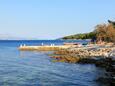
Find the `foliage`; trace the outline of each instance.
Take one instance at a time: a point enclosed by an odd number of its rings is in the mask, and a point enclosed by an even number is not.
[[[115,22],[113,22],[109,20],[107,21],[110,23],[106,24],[100,24],[96,26],[94,31],[88,33],[78,34],[68,36],[61,38],[64,39],[91,39],[96,38],[96,41],[100,41],[101,39],[101,41],[110,42],[114,42],[115,44]]]
[[[86,33],[80,34],[72,35],[64,37],[62,38],[64,39],[92,39],[92,37],[96,35],[95,34],[94,32],[89,32],[91,33]]]
[[[97,41],[101,41],[99,40],[103,41],[110,42],[115,42],[115,29],[112,24],[99,24],[101,25],[97,25],[94,31],[96,34]]]

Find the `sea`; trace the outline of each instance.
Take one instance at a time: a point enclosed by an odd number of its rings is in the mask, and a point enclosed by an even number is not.
[[[40,44],[49,45],[53,44],[57,45],[61,45],[66,42],[71,42],[86,43],[89,41],[85,40],[0,40],[0,86],[102,86],[102,84],[96,81],[97,78],[103,75],[103,69],[97,68],[95,65],[91,64],[78,64],[59,62],[53,62],[49,55],[47,55],[53,53],[49,51],[22,51],[18,50],[18,48],[19,46],[24,44],[27,45],[42,45]]]

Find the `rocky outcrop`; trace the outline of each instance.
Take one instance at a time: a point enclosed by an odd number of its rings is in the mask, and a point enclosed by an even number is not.
[[[53,54],[65,55],[63,54],[74,54],[76,57],[76,55],[82,57],[96,57],[97,56],[108,57],[110,52],[114,50],[114,48],[74,48],[70,49],[67,49],[63,50],[65,49],[57,51]]]
[[[60,62],[76,63],[83,64],[95,64],[96,68],[97,67],[103,68],[106,72],[103,77],[96,78],[98,79],[95,81],[106,84],[108,86],[115,86],[115,55],[114,48],[110,47],[112,48],[108,47],[110,48],[102,48],[92,49],[94,48],[89,49],[85,49],[81,48],[83,49],[78,48],[66,49],[65,51],[65,49],[54,52],[54,55],[52,56],[50,56]]]
[[[103,83],[108,84],[108,86],[115,86],[115,60],[112,58],[106,58],[104,59],[103,59],[99,61],[96,62],[96,66],[99,67],[101,67],[105,69],[106,71],[105,76],[101,77],[99,77],[96,81]]]
[[[64,62],[73,63],[77,63],[78,62],[80,58],[77,58],[71,55],[60,55],[56,56],[51,56],[51,58],[55,58],[58,62]]]

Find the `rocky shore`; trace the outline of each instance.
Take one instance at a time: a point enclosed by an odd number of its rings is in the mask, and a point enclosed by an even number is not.
[[[107,86],[115,86],[115,47],[113,46],[111,47],[103,47],[93,48],[95,47],[91,48],[72,48],[59,50],[55,52],[54,53],[54,54],[50,56],[52,58],[56,60],[54,61],[63,62],[73,63],[82,64],[93,64],[97,67],[103,68],[106,72],[104,75],[105,75],[105,76],[97,78],[96,81],[101,83],[105,83],[106,85]]]
[[[53,51],[54,53],[50,55],[49,55],[52,59],[52,61],[57,62],[65,62],[69,63],[84,64],[93,64],[97,67],[103,68],[106,72],[103,77],[100,77],[96,79],[96,81],[102,83],[106,83],[106,86],[115,86],[115,45],[111,44],[102,45],[94,44],[89,45],[89,44],[85,46],[77,44],[78,45],[70,43],[68,44],[66,43],[65,45],[57,46],[52,45],[54,46],[21,46],[20,45],[19,50],[30,50],[34,51],[32,50],[43,51]]]
[[[66,54],[72,54],[82,57],[88,57],[99,56],[108,57],[110,55],[111,51],[115,50],[115,47],[109,47],[107,48],[73,48],[62,50],[58,50],[60,51],[55,52],[55,54],[60,54],[58,55],[63,54],[61,55]]]

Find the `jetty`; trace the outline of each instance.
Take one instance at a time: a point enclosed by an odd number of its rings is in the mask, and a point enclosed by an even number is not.
[[[25,46],[21,46],[20,45],[19,50],[28,51],[35,51],[33,50],[40,51],[57,51],[58,50],[70,48],[71,46],[57,45],[51,45],[37,46],[29,46],[23,45]]]

